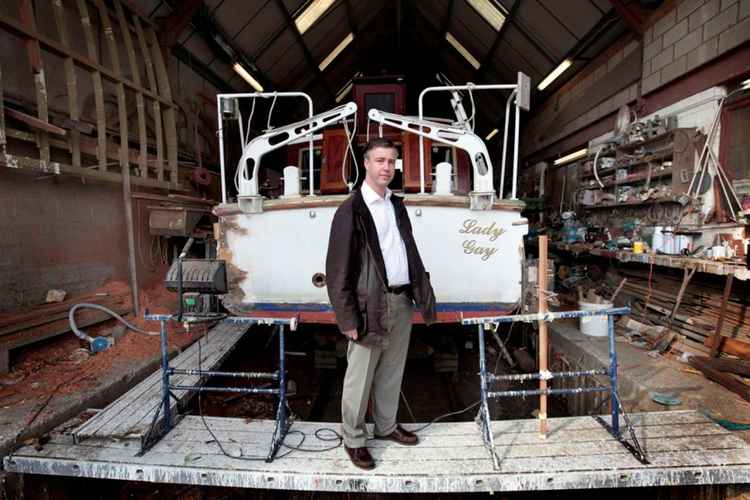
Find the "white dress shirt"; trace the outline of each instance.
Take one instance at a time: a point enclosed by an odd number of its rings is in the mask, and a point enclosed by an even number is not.
[[[406,248],[398,228],[394,209],[391,199],[392,191],[386,187],[385,197],[383,198],[370,187],[366,181],[361,186],[361,193],[374,221],[377,232],[379,243],[386,269],[388,285],[392,287],[410,284]]]

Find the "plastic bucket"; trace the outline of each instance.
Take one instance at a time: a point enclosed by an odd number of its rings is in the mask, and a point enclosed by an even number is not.
[[[602,315],[598,316],[580,317],[580,331],[586,335],[597,337],[606,337],[608,334],[608,315]],[[614,307],[611,302],[598,303],[580,302],[579,305],[581,310],[586,311],[597,311],[604,310]]]

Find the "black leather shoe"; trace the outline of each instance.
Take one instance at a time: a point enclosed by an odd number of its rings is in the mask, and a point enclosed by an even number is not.
[[[394,441],[399,444],[412,446],[418,444],[419,440],[416,434],[411,432],[404,429],[399,425],[397,425],[394,431],[388,435],[384,436],[376,436],[377,439],[386,439]]]
[[[363,447],[351,448],[344,446],[345,449],[350,459],[355,466],[365,470],[371,470],[375,468],[375,462],[367,448]]]

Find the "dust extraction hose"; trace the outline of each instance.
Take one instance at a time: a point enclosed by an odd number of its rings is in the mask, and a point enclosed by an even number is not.
[[[96,351],[100,351],[103,346],[99,343],[106,341],[108,346],[110,342],[102,337],[94,338],[86,334],[78,328],[75,319],[75,313],[78,309],[85,308],[95,309],[103,312],[113,317],[122,323],[131,330],[151,336],[159,335],[159,332],[151,332],[143,330],[130,323],[117,313],[101,305],[90,303],[79,303],[70,308],[69,315],[69,323],[72,330],[76,336],[92,345],[92,350]],[[93,349],[94,346],[98,346],[100,348]]]

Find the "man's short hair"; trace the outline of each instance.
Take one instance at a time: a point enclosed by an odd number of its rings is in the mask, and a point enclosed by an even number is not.
[[[363,155],[367,159],[370,151],[376,148],[380,148],[391,149],[397,150],[395,144],[390,140],[386,138],[378,137],[372,139],[366,144]]]

